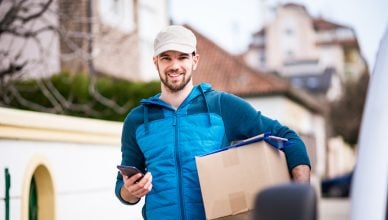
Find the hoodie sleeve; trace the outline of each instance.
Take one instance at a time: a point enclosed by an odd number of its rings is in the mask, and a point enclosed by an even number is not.
[[[296,166],[304,164],[310,166],[310,162],[308,156],[304,142],[301,139],[296,132],[281,124],[277,121],[263,115],[247,102],[241,98],[231,94],[226,93],[222,93],[220,100],[220,113],[224,121],[227,138],[231,141],[240,140],[248,138],[265,132],[269,132],[273,135],[289,139],[290,145],[283,149],[286,155],[288,167],[290,171]]]

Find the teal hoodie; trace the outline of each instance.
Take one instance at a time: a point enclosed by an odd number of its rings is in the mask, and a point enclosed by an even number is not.
[[[195,86],[189,95],[176,110],[159,98],[160,94],[141,101],[141,105],[131,111],[124,122],[122,137],[122,159],[121,164],[135,166],[144,171],[150,172],[153,177],[153,189],[147,194],[143,214],[144,218],[149,220],[158,219],[170,220],[185,219],[205,219],[205,215],[195,161],[195,156],[202,155],[226,147],[233,141],[245,139],[262,133],[269,132],[274,135],[286,138],[290,140],[291,145],[284,149],[289,170],[300,164],[310,165],[304,144],[295,132],[276,121],[264,116],[241,98],[228,93],[215,91],[207,84],[200,84]],[[123,184],[122,176],[118,173],[116,184],[116,196],[124,203],[129,204],[120,197],[120,190]]]

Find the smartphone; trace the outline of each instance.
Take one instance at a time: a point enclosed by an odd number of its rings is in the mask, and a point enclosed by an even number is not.
[[[126,175],[126,176],[130,177],[138,173],[142,173],[143,175],[143,172],[142,172],[137,168],[133,166],[119,165],[117,165],[117,168],[120,170],[122,175]]]

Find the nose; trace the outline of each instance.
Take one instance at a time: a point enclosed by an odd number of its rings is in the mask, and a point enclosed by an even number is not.
[[[170,69],[174,71],[177,71],[178,70],[180,65],[178,60],[173,59],[171,62]]]

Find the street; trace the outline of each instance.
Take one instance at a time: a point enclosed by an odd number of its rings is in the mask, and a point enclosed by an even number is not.
[[[325,199],[320,199],[318,206],[319,220],[346,220],[350,218],[350,200],[347,198],[323,198]]]

